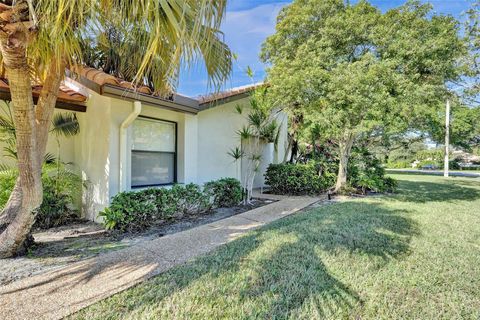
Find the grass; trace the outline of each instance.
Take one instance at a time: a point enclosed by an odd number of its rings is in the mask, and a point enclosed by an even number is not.
[[[480,319],[480,183],[478,179],[454,178],[447,180],[440,176],[395,175],[400,182],[398,195],[351,200],[326,206],[285,218],[253,232],[189,264],[181,266],[92,306],[74,315],[75,319],[344,319]]]

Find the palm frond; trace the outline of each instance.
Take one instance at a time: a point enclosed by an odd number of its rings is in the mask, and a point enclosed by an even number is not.
[[[15,168],[3,163],[0,163],[0,174],[7,174],[16,170]]]
[[[76,136],[80,131],[80,126],[77,118],[75,113],[58,113],[54,115],[52,123],[53,128],[52,128],[51,132],[57,135],[62,135],[66,137]]]
[[[52,164],[56,163],[57,159],[52,153],[49,153],[47,152],[44,157],[44,163],[47,164]]]
[[[232,52],[222,40],[223,36],[219,28],[225,11],[226,0],[141,0],[137,1],[123,0],[100,0],[98,14],[95,18],[95,23],[87,25],[80,40],[83,62],[94,67],[102,69],[106,72],[133,82],[151,87],[157,93],[167,96],[177,87],[180,65],[187,69],[202,60],[209,77],[209,84],[218,89],[230,75],[232,68]]]
[[[229,76],[232,69],[232,53],[226,44],[222,41],[223,35],[219,29],[226,10],[226,0],[62,0],[37,0],[28,2],[28,12],[22,16],[22,21],[27,25],[32,25],[35,35],[27,45],[29,64],[32,68],[32,75],[41,82],[46,78],[47,66],[57,62],[59,67],[64,63],[71,68],[84,63],[96,62],[110,72],[125,76],[126,80],[141,84],[147,83],[158,93],[168,96],[177,85],[180,67],[190,67],[203,60],[211,83],[218,89]],[[118,34],[109,40],[112,45],[102,46],[102,37],[109,27],[117,30]],[[7,1],[13,13],[16,5],[25,5],[23,1]],[[108,54],[112,59],[104,60]],[[96,48],[89,50],[89,46]]]
[[[17,156],[16,141],[14,140],[3,141],[6,145],[3,148],[4,156],[12,159],[17,160]]]
[[[247,116],[249,125],[253,127],[257,130],[261,130],[262,126],[266,120],[266,115],[261,112],[257,110],[254,110]]]
[[[244,152],[241,148],[237,146],[238,147],[236,147],[232,149],[228,152],[226,153],[230,156],[236,161],[240,159],[244,156],[245,153]]]
[[[243,112],[243,106],[239,104],[235,105],[235,111],[239,114],[241,115]]]
[[[274,143],[278,134],[278,131],[279,127],[276,121],[272,121],[268,123],[267,123],[260,128],[260,137],[266,141],[270,143]]]
[[[239,136],[241,140],[245,140],[249,139],[254,136],[253,135],[249,127],[245,126],[241,128],[243,129],[238,130],[237,133]]]

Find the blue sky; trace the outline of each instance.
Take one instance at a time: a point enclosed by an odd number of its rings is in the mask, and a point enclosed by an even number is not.
[[[265,67],[260,61],[258,57],[262,43],[268,36],[274,33],[277,14],[283,6],[287,5],[292,1],[256,0],[228,0],[227,11],[222,27],[226,42],[232,50],[239,56],[234,65],[234,69],[230,80],[224,85],[224,89],[245,85],[252,81],[245,75],[245,69],[249,66],[255,71],[255,81],[262,81],[265,76]],[[209,93],[207,76],[201,64],[181,73],[178,91],[183,94],[194,96]],[[445,14],[450,14],[460,19],[463,12],[469,8],[472,0],[430,0],[436,13]],[[371,0],[370,2],[384,11],[401,5],[407,1],[403,0]]]

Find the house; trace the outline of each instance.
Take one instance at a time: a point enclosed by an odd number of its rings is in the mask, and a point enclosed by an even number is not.
[[[80,124],[80,132],[77,136],[61,140],[61,161],[73,163],[86,186],[82,196],[82,215],[94,221],[100,211],[104,209],[118,192],[150,187],[166,186],[177,183],[202,183],[224,177],[239,177],[237,165],[227,152],[241,143],[236,132],[246,123],[245,117],[234,110],[237,104],[249,107],[249,92],[256,86],[247,86],[195,99],[177,94],[168,99],[159,97],[147,87],[135,87],[130,83],[96,69],[84,67],[74,73],[69,73],[60,91],[56,112],[75,112]],[[277,162],[283,159],[287,143],[287,116],[281,112],[277,120],[281,125],[280,138],[276,148],[266,147],[260,171],[264,171],[269,162]],[[8,83],[0,81],[0,99],[9,100]],[[52,137],[46,150],[55,154],[57,147]],[[260,187],[263,183],[263,172],[259,172],[255,184]],[[34,97],[38,96],[39,88],[34,87]]]

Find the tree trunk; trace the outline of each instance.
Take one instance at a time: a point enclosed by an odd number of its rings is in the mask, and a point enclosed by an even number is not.
[[[26,58],[27,34],[28,30],[24,28],[9,32],[2,31],[0,38],[0,47],[6,72],[9,80],[16,134],[19,177],[19,183],[21,190],[21,204],[10,224],[0,233],[0,258],[10,257],[16,254],[22,247],[34,223],[36,214],[42,202],[41,168],[39,160],[36,135],[36,124],[30,74]],[[10,202],[7,207],[13,208]],[[18,200],[17,193],[14,198]]]
[[[338,192],[347,185],[347,177],[348,171],[347,173],[348,164],[354,140],[354,135],[349,132],[343,140],[339,142],[339,167],[336,184],[334,192]]]
[[[289,162],[289,163],[293,163],[292,164],[296,162],[296,158],[298,153],[299,146],[298,144],[298,140],[292,138],[292,149],[291,156]]]
[[[39,159],[40,163],[43,163],[43,159],[46,152],[46,148],[48,140],[48,136],[57,99],[60,86],[65,74],[65,64],[64,60],[58,61],[53,60],[50,65],[47,71],[47,76],[43,83],[43,85],[37,105],[36,110],[37,136],[37,140]]]

